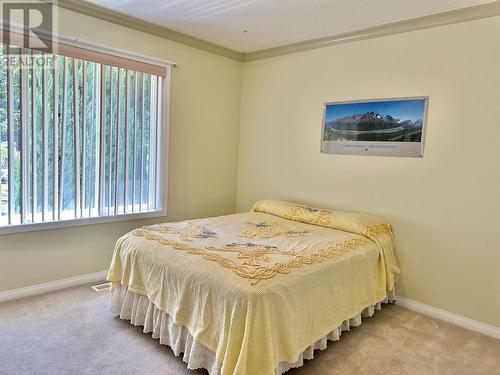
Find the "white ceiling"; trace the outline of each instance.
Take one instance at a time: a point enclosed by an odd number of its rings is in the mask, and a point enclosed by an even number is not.
[[[495,1],[493,0],[161,0],[89,0],[95,4],[138,18],[241,52],[251,52],[316,38],[324,37],[377,25]],[[245,36],[244,30],[249,31]]]

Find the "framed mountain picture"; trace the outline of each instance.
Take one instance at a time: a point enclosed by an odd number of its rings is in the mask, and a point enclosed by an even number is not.
[[[322,130],[321,152],[331,154],[368,155],[408,157],[423,157],[423,149],[427,108],[429,97],[412,97],[410,98],[382,99],[376,100],[325,103]]]

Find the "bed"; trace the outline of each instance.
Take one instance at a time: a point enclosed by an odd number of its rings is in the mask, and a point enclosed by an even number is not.
[[[211,374],[229,375],[280,374],[293,367],[301,366],[304,359],[312,359],[315,350],[325,348],[328,340],[337,340],[343,330],[361,323],[362,316],[369,316],[385,302],[394,298],[394,286],[399,273],[394,251],[394,240],[390,224],[377,217],[363,214],[319,209],[288,202],[265,200],[256,203],[250,212],[211,218],[164,224],[157,224],[133,230],[117,241],[107,279],[112,283],[112,312],[122,319],[130,320],[132,324],[144,326],[144,331],[172,348],[176,355],[183,353],[183,359],[190,369],[205,368]]]

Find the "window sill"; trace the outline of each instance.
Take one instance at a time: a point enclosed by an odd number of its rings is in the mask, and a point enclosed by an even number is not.
[[[71,227],[117,222],[137,220],[166,216],[166,210],[161,210],[157,211],[153,211],[129,214],[121,214],[113,216],[98,217],[74,219],[39,223],[4,226],[0,227],[0,235],[36,231],[48,230]]]

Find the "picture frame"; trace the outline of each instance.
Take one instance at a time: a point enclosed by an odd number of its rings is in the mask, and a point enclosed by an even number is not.
[[[424,95],[417,97],[408,97],[383,99],[330,102],[324,104],[321,137],[321,152],[327,154],[362,155],[408,157],[422,158],[424,153],[424,143],[429,97]]]

